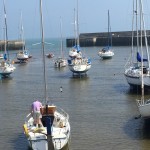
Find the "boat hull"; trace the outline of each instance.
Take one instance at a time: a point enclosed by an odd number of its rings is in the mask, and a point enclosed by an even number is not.
[[[0,59],[3,59],[4,57],[4,55],[2,54],[0,54]]]
[[[141,104],[141,100],[137,100],[139,110],[141,117],[146,118],[150,118],[150,100],[148,100],[144,101],[144,104]]]
[[[86,73],[91,67],[91,65],[69,65],[70,72],[71,71],[74,73],[78,73],[78,74],[82,73]]]
[[[129,85],[133,86],[134,87],[138,87],[136,86],[141,87],[142,82],[141,73],[141,69],[139,68],[140,69],[130,68],[126,70],[124,74]],[[144,75],[143,73],[143,79],[144,87],[149,88],[150,88],[150,76],[148,72],[147,71]]]
[[[141,84],[141,82],[140,77],[136,77],[127,75],[125,74],[126,79],[128,84],[132,86],[140,86]]]
[[[48,150],[48,147],[47,144],[48,146],[47,141],[46,139],[44,140],[35,140],[35,141],[28,139],[28,141],[29,147],[33,150],[37,150],[38,147],[38,150]]]
[[[38,150],[49,150],[48,147],[48,143],[46,139],[44,140],[38,140],[36,141],[28,140],[28,143],[29,147],[33,150],[37,150],[38,147]],[[67,144],[64,144],[63,148],[67,147],[68,144],[69,146],[69,142],[69,141],[65,143]],[[54,150],[60,150],[60,148],[56,148],[55,146]],[[62,148],[61,147],[61,149],[62,149]]]
[[[66,67],[67,65],[67,60],[66,59],[58,58],[55,62],[55,67],[57,68]]]
[[[14,72],[15,68],[12,64],[3,63],[3,65],[1,62],[0,70],[0,74],[3,76],[8,76]]]
[[[26,61],[30,58],[28,57],[30,56],[26,55],[21,54],[23,55],[18,55],[17,58],[19,61]]]
[[[31,114],[28,115],[24,125],[23,124],[24,134],[26,135],[29,145],[29,147],[33,149],[34,150],[50,150],[47,148],[52,147],[54,147],[54,150],[59,150],[63,148],[69,143],[70,135],[70,125],[68,116],[61,108],[58,113],[58,111],[56,111],[54,107],[48,107],[47,111],[45,108],[41,110],[42,114],[42,119],[43,127],[37,128],[39,127],[35,127],[33,123],[34,123],[33,116],[32,118]],[[48,135],[48,127],[45,119],[48,117],[52,119],[50,116],[54,113],[54,119],[53,123],[51,127],[51,135]]]
[[[100,51],[98,54],[101,58],[105,59],[109,59],[113,57],[114,56],[114,52],[111,51],[105,52]]]

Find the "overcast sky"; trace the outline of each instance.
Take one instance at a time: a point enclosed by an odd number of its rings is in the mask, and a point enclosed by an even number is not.
[[[106,32],[107,32],[107,12],[109,8],[110,14],[110,22],[112,31],[126,31],[131,30],[132,8],[132,0],[79,0],[79,19],[80,33]],[[32,38],[37,38],[40,36],[39,31],[40,33],[39,20],[39,0],[5,0],[6,2],[7,19],[8,31],[8,39],[17,39],[19,36],[19,26],[21,11],[22,13],[25,38],[27,39]],[[60,15],[62,18],[62,32],[64,37],[74,37],[74,28],[73,24],[74,18],[74,8],[76,8],[76,0],[43,0],[44,27],[45,33],[45,37],[60,37]],[[150,0],[143,0],[145,17],[146,25],[147,29],[150,29],[150,15]],[[1,0],[0,3],[0,39],[3,39],[4,19],[3,0]]]

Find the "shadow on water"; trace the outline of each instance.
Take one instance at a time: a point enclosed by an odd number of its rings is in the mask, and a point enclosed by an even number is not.
[[[87,74],[85,73],[77,74],[79,73],[76,73],[72,74],[73,75],[69,78],[76,79],[88,79],[89,78]]]
[[[13,138],[11,142],[12,144],[13,142],[13,149],[16,150],[31,150],[31,148],[29,148],[28,143],[24,134],[20,134],[15,137],[17,138]]]
[[[134,87],[129,87],[128,91],[127,92],[128,94],[137,95],[141,95],[142,93],[141,88],[140,87],[136,87],[132,88]],[[145,90],[144,88],[144,95],[149,95],[150,91],[150,89],[146,88]]]
[[[20,62],[22,63],[18,63],[17,65],[18,69],[19,67],[23,67],[27,66],[29,62]]]
[[[102,61],[106,63],[112,61],[112,58],[106,59],[104,59],[100,57],[99,59],[100,63]]]
[[[0,78],[1,82],[7,82],[13,79],[13,77],[9,75],[10,76],[1,76],[0,74]]]
[[[118,83],[120,84],[113,85],[113,88],[117,90],[115,91],[119,91],[120,93],[124,92],[123,93],[134,95],[141,95],[141,88],[139,87],[135,88],[134,86],[134,88],[124,84]],[[146,88],[145,90],[144,88],[144,95],[149,95],[150,91],[150,89]]]
[[[115,85],[113,85],[113,88],[119,93],[126,93],[127,91],[127,86],[124,84],[119,83]]]
[[[54,70],[57,71],[63,72],[68,68],[66,67],[54,67]]]
[[[135,119],[136,118],[132,118],[128,120],[124,126],[124,131],[128,137],[130,137],[132,139],[137,140],[135,139],[143,140],[143,139],[145,140],[150,139],[150,119],[145,119],[141,118]]]

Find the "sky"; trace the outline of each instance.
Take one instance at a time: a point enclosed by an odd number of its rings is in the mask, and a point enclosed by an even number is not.
[[[84,33],[107,32],[107,24],[108,20],[107,15],[108,9],[110,12],[110,19],[111,31],[127,31],[131,30],[132,22],[132,6],[133,0],[79,0],[78,8],[79,18],[79,32]],[[8,39],[18,39],[20,31],[20,17],[22,12],[24,32],[24,39],[40,38],[40,25],[39,21],[40,17],[39,8],[39,0],[5,0],[6,5],[7,19],[7,23]],[[73,26],[74,18],[74,7],[76,10],[76,0],[43,0],[43,5],[44,27],[44,37],[47,38],[60,37],[61,32],[60,29],[60,16],[62,19],[62,34],[64,38],[74,37],[74,24]],[[143,0],[144,8],[144,14],[147,29],[150,29],[150,0]],[[0,39],[4,39],[4,17],[3,0],[0,0]]]

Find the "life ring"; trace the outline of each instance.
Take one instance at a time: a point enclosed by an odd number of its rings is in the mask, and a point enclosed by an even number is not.
[[[42,128],[35,128],[33,132],[34,133],[40,133],[44,131],[46,129]]]

